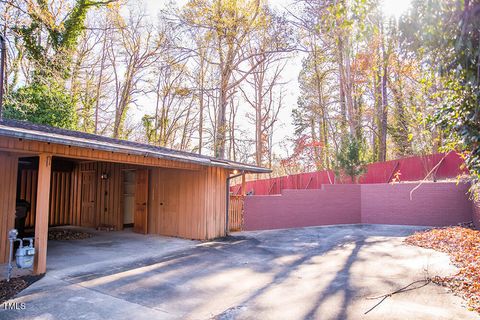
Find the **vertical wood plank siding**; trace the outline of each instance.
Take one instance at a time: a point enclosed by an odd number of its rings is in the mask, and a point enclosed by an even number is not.
[[[50,200],[49,225],[53,226],[58,225],[66,225],[72,223],[72,216],[71,212],[72,208],[71,195],[72,191],[72,172],[52,172]],[[37,183],[38,171],[31,169],[22,169],[20,173],[20,199],[28,201],[31,205],[31,209],[26,219],[26,227],[33,227],[35,223],[36,205]]]
[[[123,201],[122,188],[122,170],[132,166],[122,164],[99,162],[88,162],[78,164],[73,173],[73,197],[72,224],[77,225],[81,225],[81,172],[94,171],[97,183],[96,188],[95,213],[95,226],[106,225],[113,226],[115,230],[123,230],[123,215],[121,202]],[[106,179],[102,179],[102,174],[105,174],[109,177]]]
[[[0,151],[17,152],[24,154],[30,154],[34,156],[43,153],[48,153],[58,157],[81,159],[88,161],[94,161],[118,163],[157,167],[174,168],[190,170],[197,170],[201,168],[201,165],[193,163],[183,162],[140,155],[129,154],[78,147],[37,141],[33,141],[15,138],[4,137],[0,137]]]
[[[9,249],[8,236],[8,230],[14,227],[16,199],[17,171],[18,162],[17,158],[6,153],[0,152],[0,177],[2,177],[2,183],[0,183],[0,263],[6,263],[8,260]]]
[[[49,226],[72,224],[70,225],[81,225],[81,173],[87,171],[94,171],[97,183],[96,188],[95,219],[95,225],[97,226],[102,224],[114,226],[115,230],[123,230],[122,195],[122,170],[133,166],[113,163],[93,162],[86,162],[77,164],[72,172],[53,172],[52,175],[50,199]],[[31,210],[27,217],[26,222],[26,227],[33,227],[35,222],[37,182],[38,170],[25,169],[20,172],[20,198],[25,200],[31,203]],[[101,179],[102,172],[108,174],[108,179]]]
[[[185,169],[150,168],[148,195],[148,233],[192,239],[209,239],[225,235],[226,187],[227,170],[213,167],[204,167],[198,170]],[[123,230],[123,171],[143,167],[107,162],[82,162],[76,164],[72,172],[53,172],[51,182],[49,224],[54,225],[68,224],[81,226],[81,200],[82,172],[91,171],[95,172],[96,182],[95,222],[97,226],[102,224],[111,225],[117,230]],[[0,153],[0,175],[7,177],[0,187],[1,226],[0,235],[0,259],[4,262],[8,253],[5,247],[7,230],[13,226],[15,208],[16,176],[18,163],[17,158]],[[32,204],[32,210],[27,219],[27,225],[33,226],[35,222],[36,195],[38,174],[37,170],[22,170],[20,178],[20,196]],[[103,173],[108,174],[108,179],[100,179]],[[7,218],[6,212],[13,214]]]
[[[149,233],[193,239],[209,239],[225,235],[226,187],[227,170],[219,168],[208,167],[198,171],[190,171],[171,169],[164,169],[156,168],[151,170],[149,197]]]
[[[19,183],[19,197],[31,203],[31,210],[26,220],[27,227],[33,227],[41,219],[42,225],[35,226],[42,234],[36,234],[40,241],[46,242],[49,225],[82,225],[81,209],[82,205],[82,173],[93,172],[95,179],[95,212],[94,217],[96,226],[103,224],[113,226],[115,230],[123,230],[123,170],[147,169],[149,173],[148,202],[148,233],[194,239],[209,239],[225,236],[226,220],[226,180],[229,170],[222,168],[203,166],[199,164],[139,155],[128,154],[14,138],[0,137],[0,175],[2,179],[0,186],[0,263],[6,262],[8,254],[7,233],[14,225],[17,190],[17,178]],[[54,171],[47,177],[43,174],[44,186],[49,181],[51,188],[47,191],[38,189],[38,170],[24,168],[18,173],[18,157],[37,156],[41,154],[43,158],[58,157],[77,159],[72,171]],[[39,206],[48,211],[42,211],[42,216],[38,216],[37,210]],[[41,265],[36,268],[40,273],[44,267],[42,260]],[[40,204],[37,198],[38,194],[44,195]],[[102,173],[108,174],[108,179],[102,179]]]
[[[244,196],[242,195],[230,195],[229,212],[229,218],[228,222],[229,226],[229,231],[238,231],[242,230],[243,226],[243,220],[244,200]]]

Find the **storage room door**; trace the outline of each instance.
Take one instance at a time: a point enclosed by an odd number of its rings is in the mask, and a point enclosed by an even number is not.
[[[138,233],[147,234],[148,204],[148,169],[140,169],[136,170],[135,199],[134,225],[133,231]]]
[[[95,227],[95,220],[96,182],[95,180],[96,174],[94,171],[89,171],[87,172],[82,172],[81,197],[81,226],[88,227]]]
[[[135,200],[135,191],[136,187],[135,178],[135,171],[129,170],[123,172],[123,221],[124,227],[132,227],[134,224]]]

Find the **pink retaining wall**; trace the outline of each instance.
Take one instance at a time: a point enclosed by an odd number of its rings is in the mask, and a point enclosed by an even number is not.
[[[381,184],[359,185],[324,185],[322,189],[312,190],[283,190],[282,195],[262,196],[247,196],[245,201],[244,230],[251,230],[274,229],[322,225],[366,223],[375,224],[420,225],[431,226],[444,226],[472,220],[472,204],[467,195],[468,185],[464,184],[438,182],[436,183],[426,183],[414,191],[410,201],[410,191],[418,184]]]
[[[323,189],[309,190],[283,190],[282,195],[264,196],[247,196],[245,200],[244,215],[244,230],[251,230],[276,229],[321,225],[360,223],[361,216],[360,193],[360,185],[325,185]]]
[[[436,182],[438,183],[427,183],[423,184],[412,193],[412,199],[410,199],[410,191],[419,184],[414,183],[396,184],[380,184],[362,185],[361,200],[362,223],[409,225],[440,226],[451,225],[472,220],[472,205],[467,193],[469,188],[468,184],[463,184]]]

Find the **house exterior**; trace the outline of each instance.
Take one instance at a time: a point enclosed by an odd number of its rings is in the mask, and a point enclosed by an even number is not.
[[[0,242],[0,264],[8,261],[8,230],[14,227],[17,200],[27,200],[32,206],[26,221],[26,227],[34,227],[36,252],[34,272],[40,274],[46,272],[46,262],[48,227],[54,225],[72,225],[90,227],[106,226],[115,230],[121,230],[126,226],[133,226],[133,231],[144,234],[155,234],[193,239],[209,239],[227,235],[228,179],[233,173],[268,173],[269,169],[160,147],[12,120],[0,120]]]

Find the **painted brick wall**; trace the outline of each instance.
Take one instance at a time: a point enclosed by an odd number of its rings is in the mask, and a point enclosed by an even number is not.
[[[244,230],[259,230],[337,224],[353,224],[357,223],[444,226],[472,220],[472,205],[467,195],[468,185],[462,184],[437,182],[424,184],[414,192],[410,201],[410,192],[417,184],[406,184],[334,185],[324,185],[322,189],[312,190],[283,190],[282,195],[262,196],[248,196],[245,201]]]
[[[322,189],[310,190],[283,190],[282,195],[264,196],[247,196],[245,201],[244,226],[244,230],[255,230],[288,228],[321,225],[360,223],[361,212],[360,211],[360,185],[325,185]]]
[[[410,199],[410,191],[418,185],[414,183],[396,184],[380,184],[362,185],[361,198],[362,223],[387,224],[410,225],[441,226],[445,226],[473,220],[472,219],[472,205],[467,193],[469,188],[468,184],[463,184],[436,182],[438,183],[426,183],[422,185],[412,193],[412,199]]]

